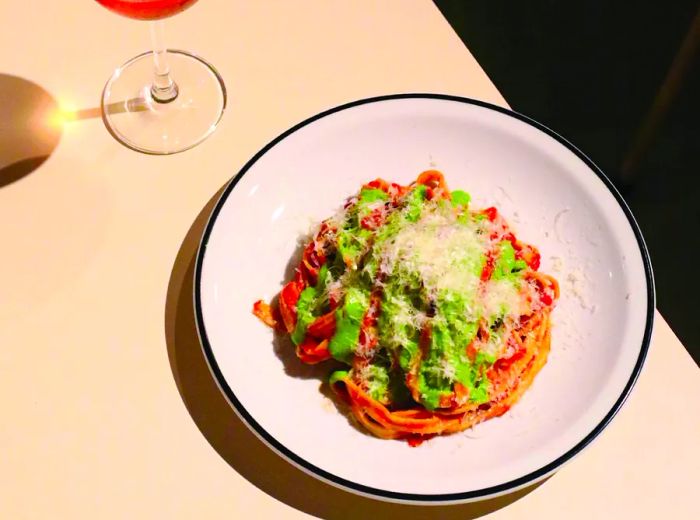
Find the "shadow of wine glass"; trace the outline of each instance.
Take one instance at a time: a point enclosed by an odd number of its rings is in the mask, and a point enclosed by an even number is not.
[[[408,520],[423,518],[460,519],[473,519],[502,508],[521,498],[539,486],[541,482],[504,496],[473,503],[445,506],[416,506],[384,502],[350,493],[325,483],[307,474],[280,457],[268,447],[242,422],[229,404],[212,376],[200,345],[196,326],[193,299],[193,282],[195,262],[198,245],[209,215],[224,189],[222,187],[199,214],[183,240],[172,269],[165,305],[165,328],[168,356],[175,381],[189,413],[208,442],[230,466],[250,482],[269,495],[305,513],[319,517],[334,519],[375,517]]]
[[[30,174],[45,162],[59,143],[63,127],[56,117],[59,111],[58,103],[48,92],[38,85],[21,77],[0,73],[0,188],[10,184]]]
[[[59,143],[65,124],[82,120],[102,117],[102,108],[98,106],[76,110],[63,110],[51,94],[35,83],[17,76],[0,73],[0,188],[19,180],[37,170],[51,155]],[[108,104],[104,109],[111,114],[126,112],[144,111],[148,109],[143,98],[134,98]]]

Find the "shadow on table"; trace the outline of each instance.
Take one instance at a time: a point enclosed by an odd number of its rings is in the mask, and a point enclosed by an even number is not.
[[[17,76],[0,73],[0,189],[32,173],[51,155],[60,140],[62,125],[57,119],[59,111],[57,103],[49,93],[37,84]]]
[[[303,512],[323,518],[362,518],[372,516],[380,518],[399,518],[406,520],[422,518],[461,519],[476,518],[506,506],[534,490],[539,484],[495,499],[460,505],[423,507],[382,502],[352,494],[324,483],[298,469],[279,456],[258,439],[237,416],[218,387],[209,369],[198,339],[193,304],[193,278],[196,253],[207,219],[220,195],[223,187],[209,202],[198,216],[183,241],[173,267],[168,289],[165,312],[165,332],[169,359],[174,377],[186,407],[200,430],[211,445],[235,470],[253,484],[271,496]]]
[[[59,143],[65,124],[78,121],[102,117],[102,110],[100,106],[74,110],[62,109],[52,95],[37,84],[17,76],[0,73],[0,188],[19,180],[37,170],[51,155]],[[109,104],[105,108],[111,114],[149,110],[143,98],[133,98]]]

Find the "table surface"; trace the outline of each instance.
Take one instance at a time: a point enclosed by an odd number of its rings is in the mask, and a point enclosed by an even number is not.
[[[229,107],[215,135],[191,151],[168,157],[152,157],[129,151],[111,139],[97,116],[65,124],[56,149],[39,168],[15,182],[0,187],[0,235],[3,239],[0,310],[0,404],[4,416],[0,432],[0,518],[140,518],[337,517],[360,518],[369,513],[419,519],[430,513],[445,518],[469,518],[487,514],[489,518],[689,518],[699,512],[695,488],[700,467],[700,371],[658,313],[650,354],[635,390],[612,424],[591,447],[538,487],[487,502],[431,509],[382,503],[340,491],[303,474],[265,448],[236,417],[219,393],[199,352],[192,314],[192,261],[201,229],[218,190],[260,147],[294,123],[331,106],[364,97],[395,92],[430,91],[468,96],[507,106],[502,97],[432,3],[428,0],[255,2],[206,0],[167,22],[169,46],[193,50],[215,64],[229,87]],[[96,109],[103,84],[115,66],[148,47],[147,25],[118,17],[94,3],[33,1],[0,3],[0,85],[16,76],[38,84],[64,107]],[[27,141],[10,137],[12,127],[0,125],[0,161]]]

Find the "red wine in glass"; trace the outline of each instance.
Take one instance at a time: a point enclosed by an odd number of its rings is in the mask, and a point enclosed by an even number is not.
[[[154,20],[168,17],[176,14],[184,10],[196,2],[198,0],[97,0],[100,4],[117,13],[130,18],[144,20]]]
[[[184,151],[200,143],[212,133],[220,120],[226,105],[226,90],[222,79],[214,67],[198,56],[187,51],[167,49],[164,43],[164,18],[172,16],[193,5],[198,0],[96,0],[102,5],[114,12],[133,19],[149,21],[151,36],[152,52],[147,52],[133,58],[117,69],[104,87],[102,98],[102,116],[108,131],[121,143],[134,150],[150,154],[164,155]]]

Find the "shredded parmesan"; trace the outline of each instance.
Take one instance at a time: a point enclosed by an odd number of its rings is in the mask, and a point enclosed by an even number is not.
[[[552,265],[552,271],[559,273],[563,272],[564,263],[562,258],[557,256],[553,256],[551,257]]]
[[[581,307],[588,310],[593,314],[596,310],[596,306],[590,303],[587,297],[587,278],[584,272],[579,269],[574,269],[568,273],[565,282],[565,287],[571,295],[572,295],[577,299]]]
[[[440,378],[445,380],[449,382],[453,382],[457,379],[457,374],[455,366],[446,358],[441,358],[438,364],[428,367],[427,371],[435,375]]]
[[[483,293],[482,301],[483,315],[488,319],[493,316],[504,316],[515,319],[526,312],[526,302],[523,297],[520,286],[509,279],[501,279],[499,280],[491,280],[486,283]]]
[[[427,289],[437,293],[443,290],[451,290],[467,295],[475,295],[479,285],[479,277],[477,273],[480,265],[482,252],[486,249],[488,240],[485,234],[481,235],[477,234],[474,228],[456,223],[456,218],[451,211],[426,211],[424,217],[412,225],[403,227],[386,245],[382,253],[381,269],[391,273],[396,265],[403,271],[417,273]]]

